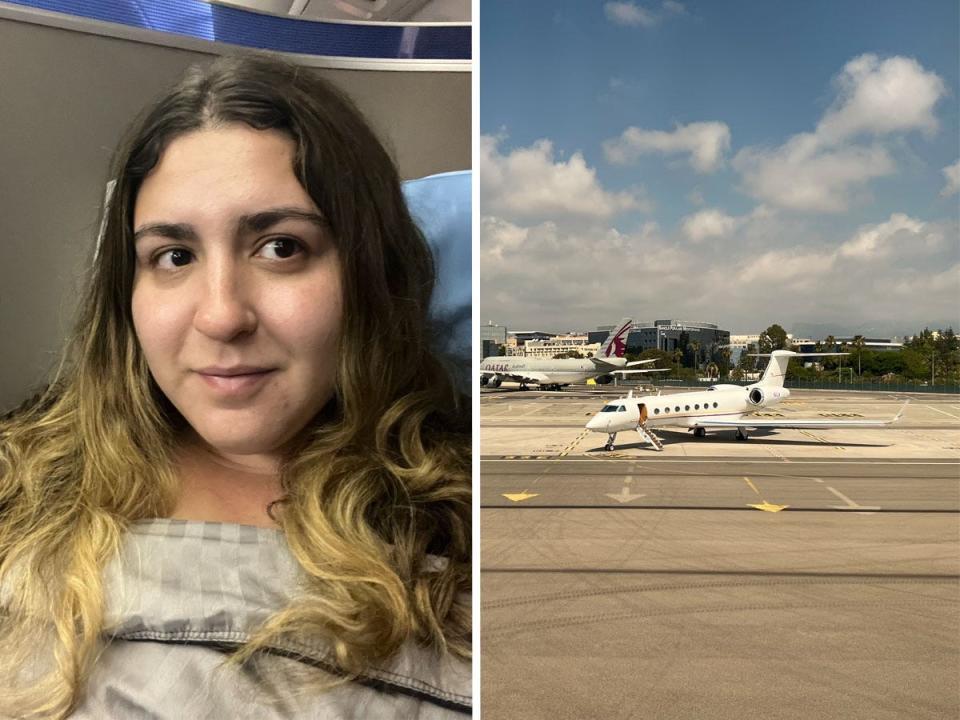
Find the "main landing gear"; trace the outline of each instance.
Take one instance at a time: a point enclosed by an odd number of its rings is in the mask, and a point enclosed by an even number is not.
[[[746,429],[741,427],[737,429],[735,436],[736,440],[741,441],[746,441],[748,438],[748,434]]]
[[[693,429],[693,433],[695,437],[701,438],[706,436],[706,429],[702,427],[697,427]]]
[[[614,450],[614,443],[617,433],[608,433],[608,440],[604,447],[605,450],[610,451]]]

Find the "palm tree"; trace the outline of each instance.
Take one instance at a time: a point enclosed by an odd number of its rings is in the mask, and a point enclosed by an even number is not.
[[[858,376],[859,378],[861,374],[861,358],[863,349],[865,346],[865,338],[861,335],[857,335],[853,338],[852,345],[856,349],[858,366],[857,370]]]

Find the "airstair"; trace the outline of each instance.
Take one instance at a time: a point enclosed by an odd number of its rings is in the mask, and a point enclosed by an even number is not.
[[[645,422],[637,425],[637,431],[642,438],[654,446],[657,451],[663,451],[663,444],[659,437],[650,429],[646,427]]]

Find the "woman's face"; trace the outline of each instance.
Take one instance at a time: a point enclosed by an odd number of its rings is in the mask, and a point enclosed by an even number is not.
[[[132,302],[134,327],[152,374],[160,388],[204,441],[225,455],[271,455],[303,428],[333,395],[342,312],[341,271],[337,249],[314,203],[293,174],[294,143],[277,131],[258,131],[238,123],[188,133],[171,142],[139,191],[134,210],[136,265]]]

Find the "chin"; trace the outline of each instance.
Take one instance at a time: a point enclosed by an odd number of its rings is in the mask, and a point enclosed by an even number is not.
[[[194,426],[196,433],[205,443],[218,452],[233,455],[258,455],[278,452],[287,438],[271,433],[264,429],[239,432],[223,433],[222,428],[215,431]]]

